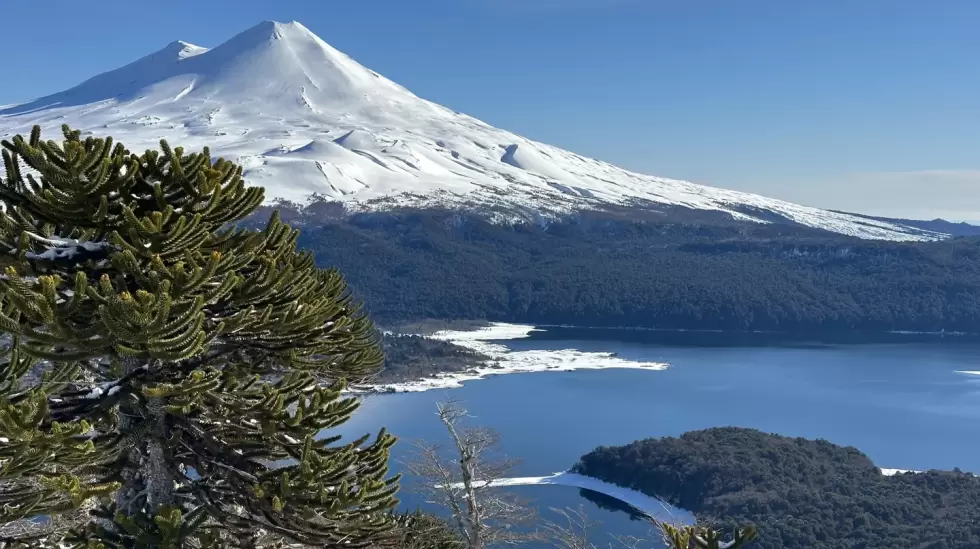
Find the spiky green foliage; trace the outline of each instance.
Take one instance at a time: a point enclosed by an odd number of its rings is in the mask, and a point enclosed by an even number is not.
[[[678,527],[668,523],[653,521],[663,534],[665,544],[671,549],[744,549],[759,535],[753,525],[736,530],[731,540],[725,540],[723,533],[706,526],[687,525]]]
[[[161,150],[136,155],[108,139],[84,138],[65,126],[63,142],[43,141],[36,126],[30,136],[2,142],[6,176],[0,180],[0,260],[6,268],[0,280],[0,331],[7,335],[0,369],[0,524],[70,511],[97,502],[91,522],[71,535],[77,547],[246,547],[270,536],[307,544],[361,546],[387,538],[397,479],[387,477],[388,433],[343,444],[338,437],[317,438],[319,433],[346,422],[358,404],[340,395],[348,380],[360,379],[380,369],[382,358],[369,322],[352,302],[340,273],[315,267],[312,255],[296,251],[297,233],[273,215],[263,231],[239,230],[230,225],[251,213],[263,200],[262,188],[245,187],[240,166],[224,160],[213,161],[208,150],[190,155],[161,141]]]
[[[443,518],[416,509],[415,511],[395,515],[401,540],[399,545],[405,549],[462,549],[466,546],[466,542],[450,524]]]

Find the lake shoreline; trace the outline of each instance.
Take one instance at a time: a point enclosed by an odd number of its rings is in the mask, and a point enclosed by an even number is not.
[[[430,338],[448,342],[487,357],[483,365],[460,372],[447,372],[412,381],[389,383],[365,384],[348,389],[350,393],[386,394],[460,388],[465,382],[501,375],[524,373],[605,369],[615,368],[660,371],[669,367],[668,363],[631,361],[618,358],[614,353],[581,351],[576,349],[537,351],[512,351],[498,342],[528,338],[530,334],[541,329],[535,326],[503,323],[490,323],[474,329],[437,331],[424,336]]]
[[[796,439],[831,442],[834,446],[858,448],[868,456],[870,466],[879,469],[883,485],[933,485],[957,470],[980,471],[974,443],[980,410],[976,394],[980,381],[976,359],[980,354],[980,345],[959,343],[960,337],[922,344],[844,345],[706,346],[662,344],[684,338],[608,331],[570,331],[548,328],[502,343],[514,351],[576,348],[592,351],[607,351],[625,359],[668,362],[671,366],[659,375],[627,370],[565,372],[557,375],[497,376],[450,391],[396,394],[376,399],[366,397],[348,434],[355,437],[384,426],[405,441],[442,441],[446,434],[434,415],[434,401],[450,398],[462,402],[472,414],[471,423],[500,432],[504,453],[522,460],[504,489],[530,501],[544,515],[552,508],[584,508],[594,520],[602,521],[597,534],[648,535],[647,526],[633,519],[629,510],[597,491],[536,480],[565,470],[590,449],[652,438],[677,437],[692,431],[724,427],[743,427],[784,436],[791,447]],[[394,449],[394,459],[408,461],[413,454],[409,443]],[[418,498],[407,498],[407,507],[425,503]]]
[[[346,392],[358,394],[386,394],[460,388],[463,383],[508,374],[617,368],[655,370],[664,370],[670,365],[662,362],[636,362],[621,359],[610,353],[595,353],[569,349],[511,352],[501,341],[533,338],[534,334],[557,330],[624,333],[668,334],[686,337],[718,337],[726,339],[719,346],[766,346],[782,344],[803,345],[848,345],[953,341],[965,343],[980,340],[980,335],[962,332],[920,332],[898,331],[837,333],[831,332],[798,333],[793,332],[704,330],[621,326],[613,327],[566,325],[533,325],[470,320],[440,322],[429,320],[416,323],[414,333],[396,334],[416,336],[446,342],[481,356],[480,364],[460,370],[450,370],[403,381],[357,384]],[[674,340],[673,344],[685,345],[692,342]],[[400,330],[410,329],[411,324],[402,324]],[[771,337],[775,340],[754,339]]]
[[[963,337],[980,338],[980,332],[944,331],[881,330],[849,330],[845,331],[837,330],[789,331],[765,330],[734,330],[712,329],[682,328],[666,328],[635,326],[602,326],[563,324],[534,324],[539,328],[622,331],[658,332],[677,333],[703,333],[737,335],[748,335],[752,334],[765,335],[772,335],[804,339],[826,337],[850,334],[871,336],[890,335],[919,335],[943,337]]]
[[[398,326],[400,330],[412,330],[408,333],[384,332],[393,335],[408,335],[446,342],[477,354],[479,364],[463,369],[450,370],[412,379],[389,382],[363,383],[352,387],[346,392],[360,394],[386,394],[460,388],[465,382],[508,374],[616,368],[662,370],[670,365],[660,362],[637,362],[620,359],[610,353],[593,353],[570,349],[512,353],[501,341],[533,338],[534,334],[557,330],[576,331],[665,334],[696,338],[701,336],[726,338],[719,346],[767,346],[775,344],[810,345],[854,345],[884,343],[912,343],[945,341],[970,342],[980,339],[980,335],[961,332],[919,332],[897,331],[837,333],[800,333],[790,332],[702,330],[621,326],[613,327],[566,325],[533,325],[470,320],[441,322],[427,320]],[[690,345],[691,341],[672,341],[673,344]],[[754,340],[767,337],[777,338],[772,341]]]
[[[517,321],[459,320],[443,320],[426,319],[417,321],[396,323],[394,333],[428,336],[436,333],[452,331],[457,332],[474,331],[494,325],[533,326],[541,332],[548,329],[666,333],[712,334],[735,336],[775,336],[797,341],[820,340],[832,341],[845,337],[864,337],[870,339],[887,336],[924,336],[941,339],[945,337],[980,340],[980,332],[950,331],[878,330],[843,330],[837,329],[815,330],[743,330],[659,327],[624,325],[598,325],[576,324],[532,323]]]

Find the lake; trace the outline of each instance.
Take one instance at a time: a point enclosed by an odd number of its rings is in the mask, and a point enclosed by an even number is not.
[[[782,340],[763,334],[737,336],[704,333],[548,328],[529,337],[498,342],[514,351],[575,349],[586,352],[613,352],[622,360],[670,363],[667,370],[614,369],[510,374],[467,382],[462,388],[368,396],[352,420],[340,432],[356,436],[384,426],[403,440],[393,449],[394,469],[399,470],[415,438],[445,442],[445,433],[435,414],[436,400],[461,399],[473,415],[472,423],[494,428],[501,434],[505,452],[523,460],[513,476],[541,476],[570,468],[581,455],[600,445],[619,445],[643,438],[679,435],[687,431],[718,426],[750,427],[785,435],[827,439],[835,444],[856,446],[881,467],[909,469],[960,469],[980,472],[980,453],[975,451],[980,432],[980,376],[961,373],[980,369],[980,343],[960,338],[893,335],[866,343]],[[578,489],[556,486],[513,487],[548,515],[548,507],[585,507],[592,519],[601,521],[596,542],[605,547],[608,533],[647,535],[650,529],[624,513],[602,510],[580,496]],[[423,503],[407,491],[400,496],[406,509]]]

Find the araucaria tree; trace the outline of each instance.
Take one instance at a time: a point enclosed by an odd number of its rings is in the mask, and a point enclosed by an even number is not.
[[[390,538],[397,478],[388,476],[387,457],[393,438],[388,433],[347,443],[319,433],[344,423],[356,409],[356,400],[340,395],[347,383],[373,374],[383,361],[370,324],[353,303],[339,272],[316,268],[312,255],[295,251],[297,233],[273,215],[263,231],[234,227],[262,203],[263,189],[244,186],[241,168],[226,160],[213,161],[208,150],[190,155],[161,141],[161,150],[135,155],[110,139],[84,138],[65,126],[63,142],[43,141],[36,126],[27,140],[20,135],[2,143],[6,175],[0,182],[0,258],[4,269],[0,285],[0,330],[4,335],[0,377],[0,528],[6,545],[45,546],[104,548],[375,546]],[[84,520],[62,533],[41,518],[80,512]]]

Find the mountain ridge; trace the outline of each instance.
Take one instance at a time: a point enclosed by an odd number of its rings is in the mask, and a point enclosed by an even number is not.
[[[336,50],[300,23],[262,22],[210,49],[178,41],[122,67],[97,75],[74,87],[18,105],[0,107],[0,138],[24,132],[37,123],[48,133],[65,122],[87,134],[110,135],[134,150],[155,147],[162,137],[191,149],[208,145],[215,154],[242,164],[248,182],[267,187],[267,197],[306,203],[312,195],[341,203],[350,211],[376,211],[402,207],[423,208],[438,207],[480,212],[496,221],[519,222],[558,217],[583,210],[623,207],[651,210],[662,206],[721,212],[737,220],[756,223],[788,222],[864,238],[898,240],[933,240],[945,234],[894,222],[813,208],[755,195],[640,174],[522,137],[424,99]]]

